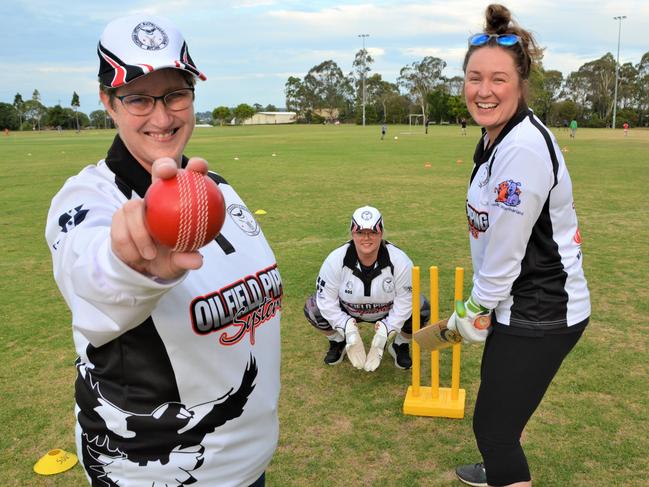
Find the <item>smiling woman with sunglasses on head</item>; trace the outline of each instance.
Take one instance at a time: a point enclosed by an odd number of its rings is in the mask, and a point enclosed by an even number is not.
[[[209,171],[205,160],[183,156],[194,127],[194,82],[205,77],[195,66],[182,35],[169,19],[141,14],[114,20],[106,27],[98,44],[100,99],[118,129],[105,158],[69,179],[52,201],[45,234],[52,254],[55,279],[71,311],[74,343],[78,354],[76,387],[77,451],[92,486],[264,486],[266,469],[277,446],[280,344],[279,336],[282,284],[275,258],[254,217],[231,186],[221,177]],[[143,197],[153,180],[173,178],[181,170],[200,172],[216,182],[224,196],[227,215],[219,236],[196,252],[179,252],[157,243],[145,226]]]
[[[485,342],[481,368],[481,382],[476,401],[473,424],[476,441],[484,462],[456,468],[457,476],[466,484],[476,486],[531,486],[531,475],[520,441],[523,429],[539,404],[563,360],[581,337],[590,317],[589,293],[582,268],[581,240],[573,201],[571,180],[559,147],[553,135],[528,107],[526,102],[530,73],[542,54],[532,35],[511,20],[511,13],[503,5],[490,5],[486,11],[485,32],[471,36],[464,62],[464,92],[469,113],[484,130],[476,149],[466,202],[469,236],[473,265],[473,286],[469,301],[449,318],[448,327],[457,330],[467,342]],[[482,315],[490,315],[491,327],[475,326]]]

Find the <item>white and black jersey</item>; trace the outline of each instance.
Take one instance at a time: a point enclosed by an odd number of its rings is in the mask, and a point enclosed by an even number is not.
[[[371,269],[363,269],[360,263],[353,243],[349,242],[331,252],[322,265],[316,284],[316,302],[321,314],[331,325],[334,329],[343,329],[347,320],[352,317],[359,321],[374,322],[380,320],[386,325],[388,332],[401,330],[405,321],[412,316],[412,262],[404,252],[389,242],[384,241],[380,244],[377,261]]]
[[[486,131],[473,156],[475,164],[469,185],[466,206],[474,273],[472,295],[481,305],[494,310],[498,323],[515,327],[539,330],[554,330],[581,323],[591,315],[589,293],[582,267],[581,239],[573,200],[571,180],[556,139],[528,108],[514,115],[489,148]]]
[[[201,250],[205,265],[172,282],[157,280],[134,271],[112,254],[110,237],[111,217],[128,199],[143,198],[152,178],[132,156],[117,136],[106,158],[69,179],[51,203],[45,236],[52,254],[55,280],[71,311],[74,342],[78,354],[76,390],[77,448],[92,486],[248,486],[258,479],[269,463],[278,442],[278,398],[280,386],[280,318],[282,283],[274,256],[256,220],[231,186],[211,172],[223,193],[228,213],[220,236]]]

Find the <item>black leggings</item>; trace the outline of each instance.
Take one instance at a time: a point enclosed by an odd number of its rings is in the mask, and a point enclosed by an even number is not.
[[[526,424],[539,404],[563,360],[581,337],[583,330],[570,333],[550,334],[540,337],[530,337],[510,334],[496,330],[486,340],[482,359],[480,388],[477,396],[473,421],[474,434],[485,465],[488,484],[493,487],[531,480],[528,464],[520,442],[521,435]]]

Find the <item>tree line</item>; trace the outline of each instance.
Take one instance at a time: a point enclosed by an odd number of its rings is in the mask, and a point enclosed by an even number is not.
[[[355,54],[352,71],[346,76],[335,61],[327,60],[311,68],[303,78],[290,76],[285,84],[286,108],[297,113],[299,120],[307,123],[337,120],[360,123],[363,115],[362,105],[365,98],[365,119],[367,123],[408,123],[411,114],[419,114],[424,121],[435,123],[456,123],[463,118],[470,119],[462,98],[463,78],[459,76],[447,77],[442,74],[448,63],[440,58],[429,56],[402,68],[395,84],[384,80],[380,73],[372,73],[373,59],[364,48]],[[566,77],[558,70],[547,70],[541,65],[534,70],[529,81],[531,109],[547,124],[556,126],[573,119],[588,127],[604,127],[611,126],[614,100],[616,61],[610,52],[598,59],[586,63]],[[626,122],[633,126],[649,126],[649,51],[635,65],[631,62],[619,65],[616,126]]]
[[[356,53],[350,74],[345,74],[335,61],[327,60],[311,68],[303,78],[289,76],[284,87],[286,110],[297,112],[299,122],[316,123],[331,121],[362,123],[364,114],[365,123],[409,123],[411,114],[417,114],[423,122],[440,123],[456,123],[463,118],[470,118],[462,97],[463,80],[461,76],[447,77],[442,73],[448,64],[440,58],[428,56],[402,68],[395,83],[384,80],[381,74],[372,72],[373,59],[365,48]],[[584,127],[611,127],[617,66],[618,80],[616,125],[649,126],[649,52],[645,52],[638,64],[629,62],[618,66],[612,54],[608,52],[600,58],[586,63],[566,77],[559,71],[536,67],[530,78],[530,106],[546,124],[557,126],[575,118]],[[80,103],[78,94],[73,92],[69,108],[58,104],[50,108],[43,105],[39,91],[35,88],[30,99],[25,100],[20,93],[16,94],[12,104],[0,102],[0,129],[20,130],[39,130],[43,127],[80,130],[87,127],[110,128],[114,126],[106,110],[95,110],[88,115],[78,110]],[[235,107],[219,106],[211,112],[197,113],[197,122],[220,124],[240,123],[260,111],[279,111],[274,105],[249,104],[243,103]]]
[[[78,131],[87,128],[114,128],[113,122],[107,111],[103,109],[93,111],[88,115],[78,110],[80,103],[79,95],[74,91],[68,108],[63,106],[59,103],[52,107],[46,107],[41,101],[41,96],[39,90],[35,89],[30,100],[24,100],[21,94],[17,93],[12,104],[0,102],[0,130],[40,130],[44,128],[55,129],[74,129]],[[240,122],[260,111],[278,111],[278,108],[271,104],[264,107],[256,102],[253,106],[243,103],[234,108],[220,107],[211,112],[196,112],[197,123],[230,123],[233,119]]]
[[[34,89],[31,99],[24,100],[20,93],[16,93],[13,104],[0,102],[0,129],[19,130],[39,130],[46,128],[73,129],[77,131],[87,127],[104,128],[110,128],[114,126],[106,110],[95,110],[88,115],[79,111],[80,103],[79,95],[74,91],[71,99],[69,108],[63,106],[59,103],[51,107],[47,107],[42,103],[39,89]]]
[[[251,117],[256,113],[264,111],[267,112],[277,112],[278,108],[274,105],[270,104],[265,106],[265,107],[258,103],[254,103],[252,106],[246,103],[242,103],[233,108],[225,106],[220,106],[216,108],[211,112],[211,116],[214,123],[219,125],[230,124],[239,124]]]

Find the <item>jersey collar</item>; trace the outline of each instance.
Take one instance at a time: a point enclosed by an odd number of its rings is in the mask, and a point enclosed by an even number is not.
[[[368,271],[363,269],[358,258],[354,243],[350,240],[343,262],[343,266],[347,267],[352,270],[353,275],[360,279],[364,286],[364,296],[371,296],[371,284],[374,278],[380,276],[384,268],[389,267],[393,273],[394,271],[386,244],[385,240],[381,242],[378,253],[377,260],[373,268]]]
[[[498,145],[507,135],[512,129],[533,112],[524,104],[507,123],[500,132],[495,141],[489,141],[491,142],[487,148],[486,145],[486,130],[482,128],[482,136],[477,145],[475,150],[473,159],[476,166],[478,166],[487,161],[488,161]]]

